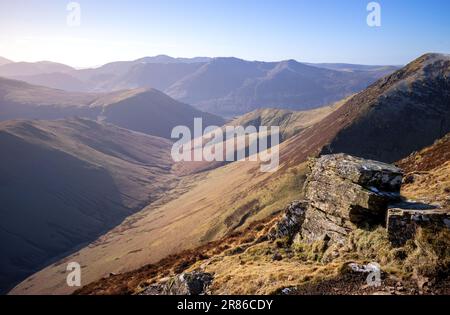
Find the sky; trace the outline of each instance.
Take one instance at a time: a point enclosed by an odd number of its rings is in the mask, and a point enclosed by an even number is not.
[[[381,11],[381,27],[369,27],[367,23],[367,10],[368,0],[148,0],[78,0],[81,14],[79,26],[68,24],[67,17],[71,12],[67,10],[68,0],[0,0],[0,56],[17,61],[34,61],[47,60],[64,63],[76,67],[91,67],[118,60],[132,60],[146,56],[165,54],[177,57],[207,56],[211,57],[230,56],[251,60],[276,61],[290,59],[306,62],[334,62],[402,65],[427,52],[450,53],[450,0],[379,0]]]

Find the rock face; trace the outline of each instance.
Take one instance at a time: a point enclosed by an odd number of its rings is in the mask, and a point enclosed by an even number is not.
[[[195,271],[191,273],[183,273],[165,280],[160,283],[151,285],[141,294],[144,295],[198,295],[205,294],[207,287],[212,283],[213,277],[210,273],[206,273],[198,271]]]
[[[299,232],[304,220],[305,216],[306,209],[308,208],[309,202],[304,200],[302,201],[294,201],[285,209],[284,213],[281,218],[273,229],[269,233],[269,239],[273,240],[277,239],[286,238],[291,242],[295,235]]]
[[[429,228],[434,230],[438,230],[444,228],[450,228],[450,209],[414,209],[414,206],[407,207],[400,205],[397,207],[393,207],[388,210],[387,221],[386,225],[387,225],[388,236],[391,243],[395,246],[403,246],[408,240],[413,238],[418,227]]]
[[[400,197],[399,193],[403,175],[401,169],[391,165],[374,161],[361,159],[343,154],[323,156],[316,160],[311,169],[311,173],[305,185],[305,195],[310,205],[306,211],[301,231],[301,238],[310,241],[328,240],[332,242],[343,242],[349,232],[357,228],[363,228],[377,224],[384,224],[388,204],[397,201]]]
[[[394,166],[380,162],[358,158],[344,154],[326,155],[310,161],[311,172],[305,184],[305,200],[292,202],[285,210],[282,216],[275,226],[269,233],[268,238],[272,240],[286,238],[289,242],[304,241],[308,242],[323,241],[330,243],[344,243],[349,233],[357,228],[364,229],[379,225],[386,226],[391,243],[395,246],[400,246],[405,244],[407,240],[414,238],[418,227],[426,227],[435,230],[443,228],[450,228],[450,209],[445,210],[425,204],[405,202],[400,198],[400,192],[403,176],[402,170]]]

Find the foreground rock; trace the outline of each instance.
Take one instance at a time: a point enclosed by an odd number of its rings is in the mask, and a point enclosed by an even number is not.
[[[316,160],[311,169],[311,173],[305,185],[305,195],[309,203],[301,230],[301,238],[311,242],[314,241],[325,240],[343,243],[348,233],[357,228],[364,228],[379,224],[384,224],[388,205],[400,199],[400,189],[403,175],[402,170],[392,165],[374,161],[362,159],[343,154],[323,156]]]
[[[396,205],[388,210],[387,221],[387,229],[390,242],[395,246],[402,246],[410,239],[414,238],[418,227],[430,229],[434,231],[446,228],[450,228],[450,209],[419,209],[418,205],[411,204],[407,205],[403,204]]]
[[[283,214],[281,218],[273,229],[269,232],[269,239],[273,240],[286,238],[290,242],[298,232],[299,232],[304,220],[306,211],[309,205],[308,201],[302,200],[304,201],[294,201],[288,205]]]
[[[152,284],[141,293],[141,295],[198,295],[205,294],[208,286],[212,283],[213,277],[211,274],[198,271],[195,271],[191,273],[184,273],[164,280],[157,284]]]

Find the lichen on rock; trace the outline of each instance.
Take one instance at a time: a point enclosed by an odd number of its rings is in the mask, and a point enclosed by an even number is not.
[[[344,154],[322,156],[314,161],[311,166],[311,173],[305,185],[305,196],[309,202],[301,232],[301,238],[311,242],[329,238],[329,242],[338,242],[343,243],[348,233],[357,228],[364,228],[385,223],[384,222],[388,205],[400,199],[400,190],[403,174],[401,169],[389,164],[358,158]]]

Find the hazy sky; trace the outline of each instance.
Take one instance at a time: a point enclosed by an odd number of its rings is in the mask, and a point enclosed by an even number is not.
[[[81,26],[71,28],[66,22],[68,1],[58,0],[0,0],[0,56],[19,61],[51,60],[79,67],[93,66],[116,60],[129,60],[159,54],[187,57],[200,56],[232,56],[252,60],[273,60],[294,59],[311,62],[342,62],[372,64],[403,64],[425,52],[439,52],[450,53],[450,0],[381,0],[381,27],[371,28],[366,23],[368,0],[158,0],[134,1],[78,0],[81,7]]]

